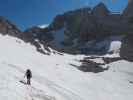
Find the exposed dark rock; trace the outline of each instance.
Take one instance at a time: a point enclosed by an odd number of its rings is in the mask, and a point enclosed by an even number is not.
[[[101,58],[103,57],[97,56],[99,57],[95,56],[92,56],[88,57],[83,58],[87,60],[92,59]]]
[[[133,7],[133,0],[130,0],[127,7],[126,8],[123,13],[121,17],[122,18],[122,22],[124,22],[125,26],[127,29],[125,33],[128,35],[133,34],[133,9],[132,11]]]
[[[81,61],[82,63],[83,64],[79,67],[78,68],[78,69],[83,71],[86,72],[92,72],[97,73],[102,72],[109,69],[109,67],[105,68],[104,68],[100,65],[104,65],[105,64],[98,63],[88,60],[85,59]]]
[[[107,64],[118,61],[123,59],[124,58],[118,57],[112,57],[114,58],[108,57],[102,57],[98,56],[100,57],[97,57],[93,56],[95,57],[92,56],[90,57],[85,57],[84,60],[96,59],[99,58],[99,59],[102,58],[104,62],[103,64]]]
[[[4,17],[0,16],[0,33],[4,35],[8,35],[6,34],[17,37],[20,36],[21,32],[17,27],[6,19]]]
[[[13,24],[3,17],[0,17],[0,34],[4,35],[8,35],[19,38],[25,41],[26,42],[28,42],[35,46],[37,50],[38,51],[44,54],[48,54],[49,53],[45,53],[43,49],[41,48],[40,43],[42,42],[38,43],[40,42],[35,40],[36,38],[38,41],[39,38],[40,37],[36,37],[34,36],[36,35],[31,32],[37,31],[35,32],[39,34],[40,33],[38,32],[42,30],[39,30],[40,29],[36,27],[35,29],[35,27],[31,29],[31,30],[27,30],[26,32],[22,32]],[[48,51],[48,47],[47,46],[43,48],[47,49],[45,48],[47,48]],[[32,30],[33,29],[33,31]]]
[[[122,58],[128,60],[129,61],[133,61],[133,34],[128,34],[123,41],[122,46],[120,50],[120,54]]]
[[[129,83],[133,84],[133,81],[129,81]]]
[[[28,29],[23,33],[23,34],[30,39],[30,38],[34,39],[38,39],[40,41],[44,41],[42,42],[46,41],[44,42],[52,41],[54,39],[51,33],[48,33],[48,28],[43,29],[38,27],[32,27]]]
[[[51,25],[49,26],[51,30],[58,30],[62,28],[63,26],[64,28],[65,17],[61,15],[57,15],[54,19]]]
[[[83,63],[79,66],[78,66],[71,64],[73,66],[77,68],[82,71],[86,72],[90,72],[97,73],[105,71],[109,69],[109,66],[108,66],[105,68],[101,67],[104,65],[114,62],[121,60],[123,59],[120,57],[108,58],[110,57],[86,57],[82,60],[79,61]],[[97,59],[95,58],[100,58],[98,59],[102,58],[104,62],[102,63],[103,62],[99,63],[95,62],[96,61],[92,61],[92,59]]]
[[[123,18],[124,18],[128,21],[130,21],[131,18],[132,20],[133,16],[133,0],[130,0],[127,7],[126,8],[123,13]],[[128,20],[127,20],[127,19],[128,19]]]
[[[102,3],[100,3],[95,7],[94,7],[92,12],[95,17],[100,17],[98,18],[103,17],[107,17],[110,13],[110,12],[104,4],[105,3],[100,2]]]
[[[127,23],[125,25],[129,28],[131,29],[128,30],[126,30],[128,31],[124,33],[126,33],[126,37],[124,38],[120,52],[121,57],[129,61],[133,61],[133,30],[132,32],[133,26],[133,0],[130,0],[128,4],[128,5],[124,11],[122,15],[123,21]],[[129,31],[130,30],[130,33]]]
[[[107,64],[117,61],[122,60],[122,58],[120,57],[108,58],[110,57],[105,57],[101,58],[103,59],[106,64]]]

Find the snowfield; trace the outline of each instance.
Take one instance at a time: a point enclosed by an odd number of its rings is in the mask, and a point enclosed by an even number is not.
[[[44,55],[37,52],[35,47],[27,43],[25,43],[21,40],[10,36],[4,36],[0,35],[0,68],[1,66],[0,75],[0,100],[133,100],[133,64],[132,62],[124,61],[125,60],[118,61],[107,65],[105,66],[110,66],[110,69],[106,71],[97,74],[89,72],[87,73],[80,71],[76,68],[70,65],[73,64],[79,66],[81,63],[77,60],[83,59],[84,55],[72,55],[64,54],[62,55],[51,53],[51,55]],[[33,77],[31,82],[31,86],[26,85],[20,82],[26,80],[23,78],[25,71],[29,67],[32,71]],[[117,47],[111,46],[115,49]],[[102,60],[100,59],[99,63]],[[98,63],[98,58],[97,61]]]

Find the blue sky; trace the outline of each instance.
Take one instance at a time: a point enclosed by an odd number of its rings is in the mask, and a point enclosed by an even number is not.
[[[57,14],[60,14],[66,11],[72,10],[84,7],[93,7],[101,1],[102,1],[106,4],[110,11],[115,12],[122,12],[123,10],[126,6],[128,2],[128,0],[0,0],[0,16],[3,16],[7,18],[14,23],[21,29],[23,30],[31,26],[37,25],[46,24],[50,23]]]

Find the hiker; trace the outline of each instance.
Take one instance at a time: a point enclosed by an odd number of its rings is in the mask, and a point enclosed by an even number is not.
[[[26,76],[27,80],[27,84],[30,85],[31,84],[31,80],[30,80],[32,76],[31,70],[29,69],[27,69],[25,74],[24,77],[25,78]]]

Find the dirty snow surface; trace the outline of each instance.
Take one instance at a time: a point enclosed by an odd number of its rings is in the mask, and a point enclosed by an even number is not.
[[[0,74],[0,100],[133,100],[133,63],[122,60],[109,64],[110,68],[109,70],[102,72],[97,74],[89,72],[87,73],[80,71],[76,68],[70,65],[72,64],[77,65],[77,66],[81,64],[78,60],[83,59],[84,55],[74,55],[62,54],[64,55],[55,54],[51,53],[51,55],[44,55],[37,52],[34,46],[31,45],[23,42],[23,41],[13,37],[7,36],[1,36],[0,34],[0,69],[1,67]],[[29,86],[25,84],[20,82],[21,81],[25,82],[25,79],[23,78],[25,71],[29,67],[32,71],[33,77],[31,82],[31,86]]]

